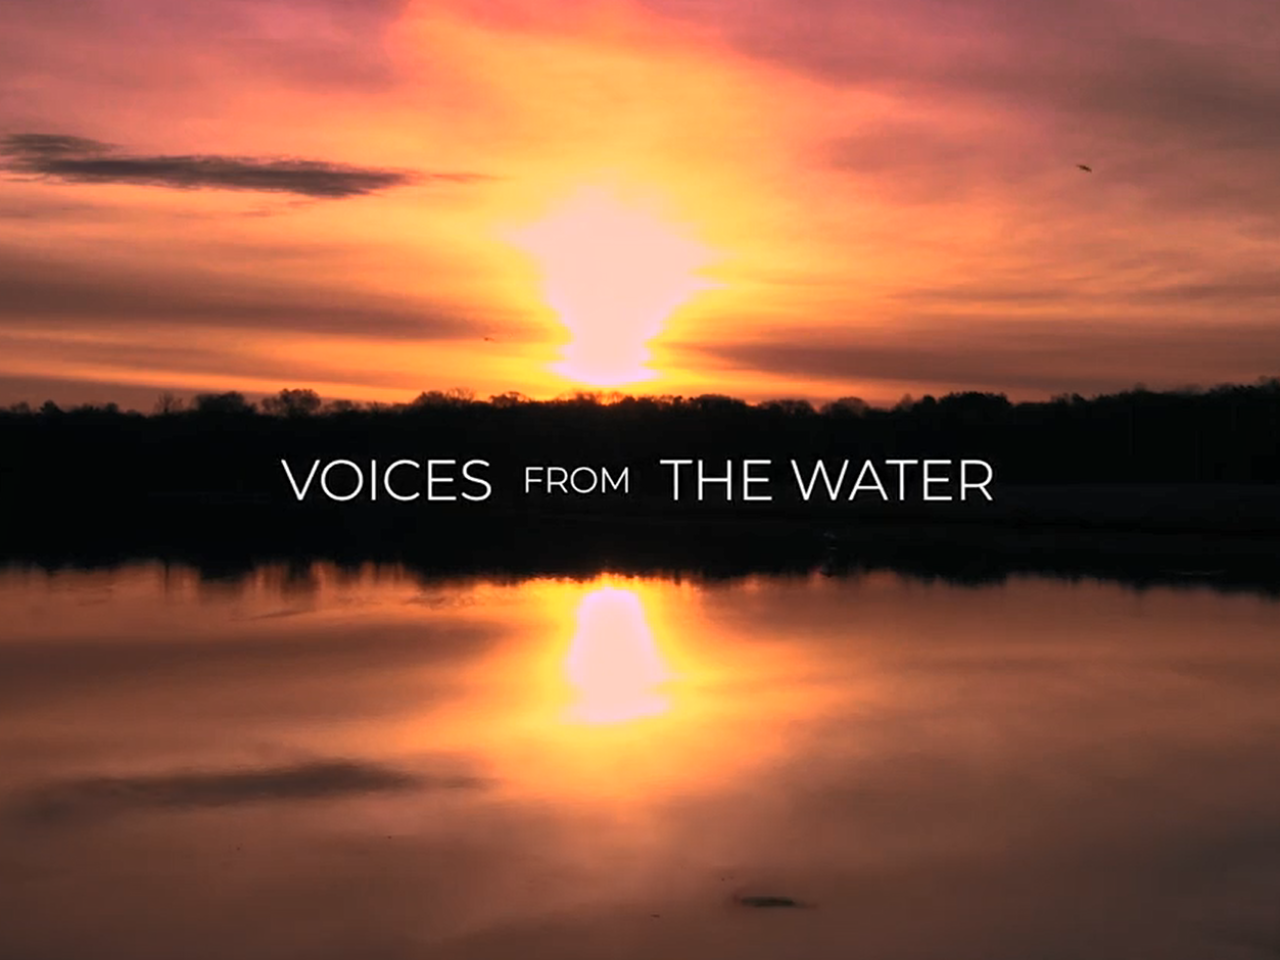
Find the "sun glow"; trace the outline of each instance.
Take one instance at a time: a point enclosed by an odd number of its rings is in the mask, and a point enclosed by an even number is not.
[[[458,674],[455,664],[440,668],[457,683],[458,698],[408,713],[396,744],[416,754],[423,749],[482,758],[482,766],[500,772],[504,789],[533,796],[570,798],[575,804],[606,796],[616,811],[677,792],[718,789],[728,779],[787,755],[793,731],[778,719],[826,707],[820,690],[778,679],[813,676],[802,646],[787,641],[761,642],[771,628],[721,616],[725,609],[695,585],[606,574],[592,582],[529,580],[514,588],[496,584],[476,585],[470,595],[478,602],[460,607],[457,615],[483,629],[496,627],[494,647]],[[418,623],[423,619],[420,606],[397,601],[386,607]],[[739,656],[744,635],[752,639],[749,657]]]
[[[510,233],[508,239],[535,259],[541,271],[545,298],[570,333],[563,360],[552,369],[576,382],[601,387],[615,387],[652,379],[656,373],[645,365],[650,358],[648,343],[658,335],[669,315],[699,291],[715,286],[697,274],[710,261],[711,251],[670,226],[650,208],[625,203],[609,191],[599,188],[584,188],[539,222]]]
[[[664,713],[670,704],[659,688],[670,678],[645,615],[641,601],[635,592],[626,589],[602,588],[589,593],[583,598],[577,611],[577,627],[564,666],[567,678],[575,689],[576,697],[571,713],[572,718],[589,723],[616,723]]]

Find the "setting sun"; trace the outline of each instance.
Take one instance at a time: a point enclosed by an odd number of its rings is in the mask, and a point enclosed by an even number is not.
[[[710,251],[664,221],[646,206],[627,204],[605,189],[585,188],[538,222],[510,233],[509,240],[534,258],[542,276],[544,297],[571,335],[562,362],[553,369],[576,382],[601,387],[615,387],[651,379],[655,373],[645,366],[649,358],[648,343],[661,332],[667,317],[696,293],[713,285],[696,273],[710,260]]]

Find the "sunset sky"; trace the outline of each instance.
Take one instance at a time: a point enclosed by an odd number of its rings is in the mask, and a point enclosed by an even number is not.
[[[546,0],[8,0],[0,29],[0,402],[106,402],[149,410],[158,392],[315,390],[327,397],[406,402],[423,390],[465,387],[482,396],[514,390],[539,398],[599,385],[636,393],[726,393],[750,399],[859,396],[876,403],[953,390],[996,390],[1018,399],[1253,380],[1280,373],[1280,6],[1272,0],[970,0],[667,0],[551,3]]]

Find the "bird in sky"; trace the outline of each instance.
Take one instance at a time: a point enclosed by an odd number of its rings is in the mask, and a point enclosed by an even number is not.
[[[1077,168],[1085,172],[1092,172],[1092,168],[1090,166],[1083,164],[1077,164]]]

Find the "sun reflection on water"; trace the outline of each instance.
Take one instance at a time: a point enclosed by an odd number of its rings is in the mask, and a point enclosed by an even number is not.
[[[646,618],[641,598],[632,590],[605,587],[590,592],[583,597],[577,609],[577,628],[564,663],[565,676],[575,690],[576,698],[567,714],[572,721],[600,724],[618,723],[662,714],[670,708],[669,698],[662,692],[662,686],[671,677]]]
[[[448,672],[451,695],[431,699],[405,723],[402,748],[468,757],[508,795],[588,804],[608,800],[615,811],[638,810],[664,796],[709,791],[791,749],[789,717],[815,709],[817,693],[807,684],[800,699],[793,678],[810,674],[795,643],[765,640],[749,625],[708,604],[708,594],[691,585],[605,574],[589,582],[546,579],[523,582],[518,588],[483,587],[484,602],[448,612],[447,618],[473,618],[478,627],[494,629],[494,646]]]

